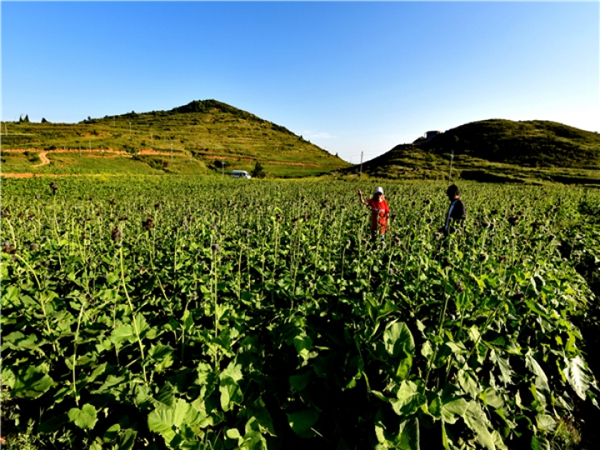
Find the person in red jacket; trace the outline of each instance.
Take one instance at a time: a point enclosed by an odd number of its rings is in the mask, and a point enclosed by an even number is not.
[[[390,212],[389,206],[384,197],[383,188],[379,186],[375,191],[372,198],[366,201],[365,200],[363,194],[359,188],[357,191],[361,203],[369,207],[371,211],[371,233],[373,240],[384,239],[387,228],[387,224]]]

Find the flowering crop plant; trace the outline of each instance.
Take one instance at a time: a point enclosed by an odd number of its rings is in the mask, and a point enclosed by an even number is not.
[[[448,207],[444,184],[387,182],[384,189],[392,212],[385,241],[371,242],[368,211],[357,201],[355,190],[371,182],[229,180],[183,177],[8,179],[2,182],[2,397],[3,437],[7,446],[26,435],[33,448],[90,449],[232,449],[332,448],[343,449],[540,449],[561,448],[565,429],[579,423],[581,411],[595,410],[598,391],[590,349],[599,339],[597,296],[600,270],[600,191],[579,187],[460,184],[468,218],[448,236],[439,232]]]

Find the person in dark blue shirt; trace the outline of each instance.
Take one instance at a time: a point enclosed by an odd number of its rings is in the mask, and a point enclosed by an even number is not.
[[[456,224],[464,220],[466,213],[465,206],[460,197],[460,193],[459,188],[455,185],[451,185],[447,190],[447,194],[450,204],[445,219],[445,223],[441,230],[446,235],[454,231],[452,224]]]

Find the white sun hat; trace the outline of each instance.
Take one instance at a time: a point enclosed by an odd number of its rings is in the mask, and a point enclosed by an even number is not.
[[[381,187],[377,187],[376,191],[375,189],[375,194],[377,194],[378,193],[383,195],[384,193],[383,188]]]

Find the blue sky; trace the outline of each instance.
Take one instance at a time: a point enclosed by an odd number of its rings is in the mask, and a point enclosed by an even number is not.
[[[393,148],[397,144],[411,142],[428,130],[446,130],[469,122],[493,118],[516,120],[552,120],[591,131],[600,131],[600,9],[599,2],[239,2],[1,2],[2,97],[2,120],[12,121],[27,113],[31,121],[76,122],[92,117],[175,108],[193,100],[216,99],[283,126],[350,162],[359,163],[361,151],[366,161]]]

